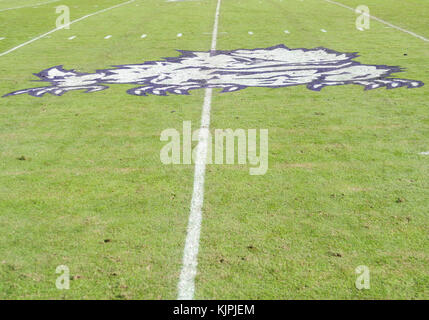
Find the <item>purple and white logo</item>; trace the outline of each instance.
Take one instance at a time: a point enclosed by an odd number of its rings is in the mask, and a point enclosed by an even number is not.
[[[275,88],[304,85],[311,90],[319,91],[324,87],[351,84],[364,86],[366,90],[384,87],[389,89],[402,87],[415,88],[423,86],[423,82],[419,81],[396,78],[390,78],[392,73],[400,72],[402,68],[383,65],[365,65],[353,60],[358,57],[357,53],[343,53],[321,47],[310,49],[290,49],[283,45],[278,45],[273,47],[253,49],[241,49],[229,51],[178,51],[182,54],[178,57],[165,58],[159,61],[150,61],[139,64],[120,65],[104,70],[98,70],[94,73],[82,73],[71,70],[66,70],[61,66],[56,66],[42,71],[35,75],[43,81],[50,82],[49,86],[39,87],[16,91],[5,95],[10,96],[22,94],[29,94],[36,97],[41,97],[47,93],[59,96],[71,90],[84,90],[88,93],[104,90],[108,88],[107,84],[134,84],[139,86],[126,91],[130,94],[140,96],[148,95],[189,94],[190,90],[206,88],[220,88],[224,92],[231,92],[251,87]]]

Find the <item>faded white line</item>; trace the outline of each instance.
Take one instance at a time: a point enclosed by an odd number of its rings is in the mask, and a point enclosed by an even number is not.
[[[106,40],[111,38],[112,36],[113,35],[108,35],[103,38],[106,39]]]
[[[103,13],[112,9],[114,9],[127,4],[134,2],[136,0],[130,0],[114,6],[104,9],[98,11],[91,14],[86,15],[82,17],[72,21],[70,23],[54,29],[50,31],[32,39],[17,46],[2,53],[0,53],[0,57],[5,55],[25,46],[43,38],[55,32],[63,29],[67,27],[68,26],[98,14]]]
[[[60,1],[58,0],[51,0],[53,1],[49,1],[41,3],[40,3],[29,5],[15,7],[0,9],[0,12],[11,10],[23,8],[29,7],[38,8],[34,6],[49,4]]]
[[[68,40],[72,40],[76,38],[76,36],[72,36],[68,38]]]
[[[228,32],[218,32],[218,34],[228,34]],[[205,32],[202,34],[212,35],[212,33]]]
[[[426,38],[413,32],[397,26],[390,23],[386,21],[376,17],[372,15],[368,15],[370,18],[386,25],[397,30],[408,34],[427,42],[429,42],[429,39]],[[351,7],[335,1],[329,0],[323,0],[323,1],[340,6],[347,9],[351,10],[355,13],[355,9]]]
[[[202,218],[202,211],[204,196],[204,184],[208,146],[212,92],[212,88],[206,88],[201,119],[201,126],[199,132],[197,149],[196,150],[194,181],[190,212],[188,223],[187,234],[184,251],[182,268],[178,285],[178,300],[193,300],[195,289],[195,277],[197,273],[198,257],[200,235]],[[221,0],[218,0],[216,9],[214,25],[212,35],[211,51],[214,52],[216,49]]]

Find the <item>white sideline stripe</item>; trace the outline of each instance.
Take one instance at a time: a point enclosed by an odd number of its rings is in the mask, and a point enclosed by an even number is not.
[[[198,255],[202,216],[202,211],[204,196],[204,185],[207,155],[208,149],[208,144],[210,121],[210,115],[212,95],[212,88],[206,88],[201,119],[201,127],[199,131],[198,143],[196,153],[194,179],[193,191],[186,239],[184,251],[182,268],[178,285],[178,300],[192,300],[194,296],[195,286],[194,282],[197,271],[198,260],[197,259]],[[218,0],[216,9],[214,27],[213,26],[211,49],[212,52],[216,50],[218,28],[221,0]]]
[[[120,4],[104,9],[98,11],[91,14],[86,15],[82,17],[72,21],[70,23],[54,29],[48,32],[34,38],[17,46],[2,53],[0,53],[0,57],[5,55],[25,46],[43,38],[55,32],[75,23],[98,14],[105,12],[130,3],[134,2],[136,0],[129,0],[131,1],[124,2]]]
[[[108,35],[103,38],[105,39],[109,39],[113,36],[112,35]]]
[[[386,25],[390,27],[400,31],[411,35],[424,41],[429,42],[429,39],[426,38],[413,32],[397,26],[390,23],[386,21],[376,17],[372,15],[368,15],[370,18]],[[335,1],[329,0],[323,0],[323,1],[340,6],[347,9],[351,10],[355,13],[355,9],[351,7]]]
[[[43,5],[51,3],[57,2],[60,0],[51,0],[53,1],[49,1],[35,4],[22,6],[8,8],[2,9],[0,9],[0,12],[11,10],[23,8],[29,7],[38,8],[34,6],[36,6]]]

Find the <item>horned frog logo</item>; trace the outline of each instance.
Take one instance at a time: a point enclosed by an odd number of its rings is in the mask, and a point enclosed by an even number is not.
[[[170,94],[186,95],[191,90],[207,88],[222,89],[222,92],[231,92],[251,87],[275,88],[304,85],[310,90],[319,91],[325,87],[352,84],[364,86],[366,90],[384,87],[389,89],[402,87],[415,88],[423,86],[424,82],[397,78],[390,78],[391,74],[402,71],[400,67],[381,65],[365,65],[353,60],[358,57],[357,53],[342,53],[322,47],[311,49],[290,49],[283,44],[271,47],[254,49],[240,49],[228,51],[189,51],[177,50],[182,54],[178,57],[171,57],[158,61],[150,61],[139,64],[117,65],[110,69],[98,70],[94,73],[82,73],[71,70],[66,70],[61,66],[52,67],[35,74],[41,81],[50,82],[48,86],[20,90],[4,95],[9,96],[24,94],[41,97],[48,93],[59,96],[71,90],[84,90],[87,94],[107,89],[109,84],[134,84],[138,86],[127,91],[130,95],[145,96],[149,94],[163,96]]]

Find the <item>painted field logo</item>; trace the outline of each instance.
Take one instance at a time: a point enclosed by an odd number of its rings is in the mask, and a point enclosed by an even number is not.
[[[150,61],[140,64],[118,65],[111,69],[98,70],[94,73],[82,73],[56,66],[42,71],[35,75],[43,81],[50,82],[50,86],[26,89],[9,93],[4,96],[24,94],[40,97],[47,93],[59,96],[71,90],[83,90],[87,93],[100,91],[108,88],[107,84],[135,84],[139,87],[128,90],[129,94],[141,96],[147,95],[188,94],[190,90],[206,88],[220,88],[224,92],[231,92],[250,87],[262,87],[275,88],[304,85],[311,90],[319,91],[324,87],[351,84],[364,86],[367,90],[381,87],[394,88],[403,87],[414,88],[423,86],[423,82],[389,77],[392,73],[400,72],[401,68],[393,66],[377,65],[365,65],[353,60],[358,57],[357,53],[343,53],[321,47],[310,49],[290,49],[283,45],[278,45],[273,47],[254,49],[241,49],[229,51],[179,51],[182,56],[166,58],[160,61]]]

